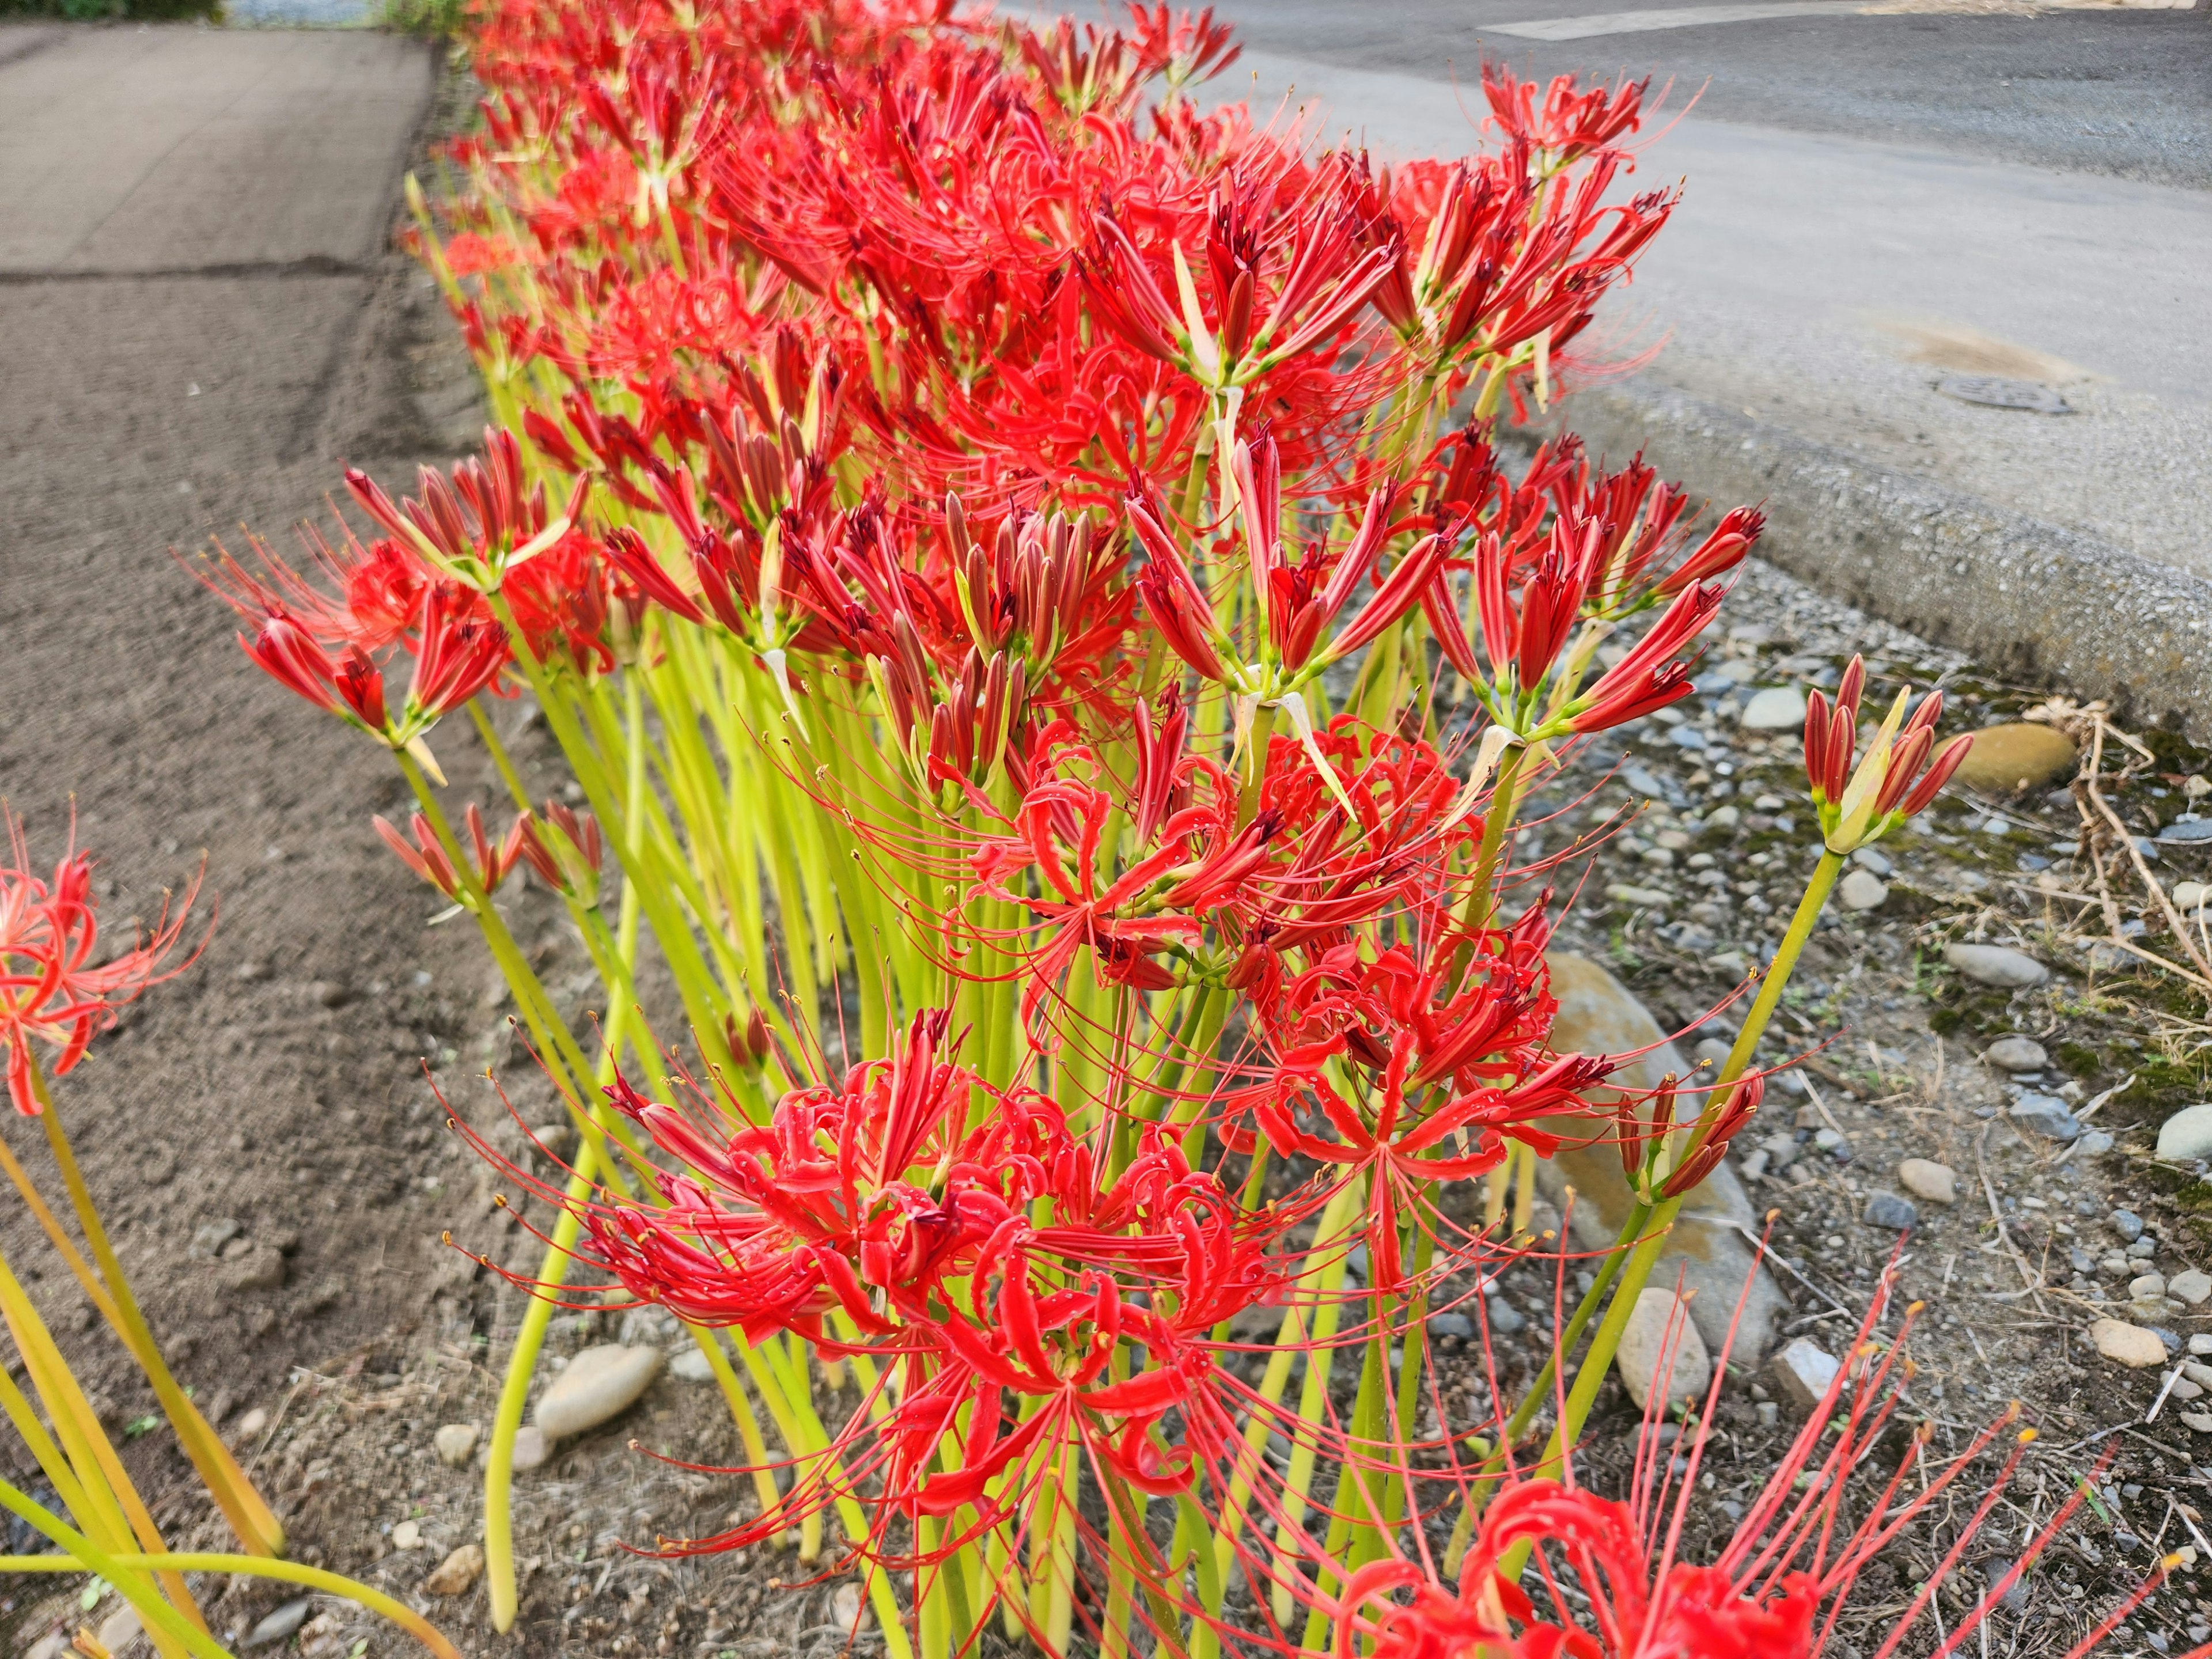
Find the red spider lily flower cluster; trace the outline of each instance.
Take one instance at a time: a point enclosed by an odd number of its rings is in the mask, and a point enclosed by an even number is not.
[[[0,809],[8,835],[8,863],[0,868],[0,1050],[4,1050],[9,1094],[19,1114],[36,1116],[43,1108],[34,1041],[52,1050],[46,1067],[54,1077],[67,1073],[82,1060],[93,1038],[116,1025],[118,1010],[155,983],[183,971],[198,956],[198,949],[173,963],[198,889],[197,878],[173,910],[167,902],[150,934],[120,953],[103,954],[88,855],[72,848],[46,879],[33,872],[21,820]]]
[[[683,1001],[696,1065],[613,1007],[608,1043],[638,1058],[597,1101],[585,1057],[534,981],[515,988],[563,1095],[594,1120],[582,1196],[512,1170],[605,1284],[735,1342],[787,1444],[754,1458],[760,1512],[684,1550],[735,1547],[838,1519],[855,1567],[908,1571],[929,1659],[969,1647],[991,1610],[1057,1655],[1079,1615],[1124,1654],[1132,1621],[1221,1637],[1230,1571],[1328,1615],[1342,1577],[1306,1524],[1311,1480],[1260,1455],[1271,1428],[1339,1473],[1407,1451],[1371,1382],[1431,1291],[1496,1267],[1509,1245],[1446,1195],[1582,1133],[1619,1137],[1655,1203],[1701,1181],[1759,1101],[1753,1078],[1676,1131],[1671,1097],[1632,1126],[1588,1099],[1619,1062],[1553,1049],[1550,890],[1505,865],[1513,798],[1567,746],[1686,696],[1694,652],[1762,526],[1749,508],[1703,518],[1639,459],[1609,472],[1564,438],[1509,474],[1491,425],[1571,384],[1590,318],[1672,211],[1671,195],[1621,191],[1647,88],[1484,78],[1499,149],[1389,171],[1184,94],[1237,54],[1213,15],[1133,5],[1125,27],[1023,26],[929,0],[485,0],[471,24],[483,127],[453,149],[457,193],[418,208],[417,240],[492,387],[486,452],[398,501],[357,472],[345,481],[368,536],[309,537],[312,568],[221,559],[210,577],[246,620],[248,654],[286,686],[397,750],[423,811],[380,831],[413,872],[476,915],[510,975],[530,973],[487,897],[526,863],[561,896],[611,992],[629,1000],[646,932]],[[587,813],[538,809],[485,705],[471,708],[520,815],[497,840],[473,805],[452,836],[423,777],[432,724],[475,698],[527,691]],[[1226,1363],[1231,1325],[1272,1317],[1311,1369],[1307,1406]],[[832,1424],[797,1387],[810,1351],[851,1366],[861,1401]],[[1343,1421],[1322,1382],[1335,1350],[1364,1347],[1362,1400]],[[1489,721],[1455,726],[1429,690],[1455,671]],[[1142,1525],[1149,1498],[1173,1498],[1186,1536],[1171,1559]],[[627,894],[621,935],[594,913],[603,860]],[[1416,1449],[1450,1466],[1442,1428]]]
[[[1910,694],[1903,690],[1853,769],[1864,672],[1863,660],[1855,655],[1837,687],[1832,711],[1819,690],[1809,693],[1804,736],[1805,761],[1813,797],[1827,845],[1833,853],[1847,854],[1926,809],[1963,762],[1972,744],[1971,734],[1955,737],[1937,748],[1934,732],[1944,702],[1940,691],[1930,692],[1907,714]]]
[[[1886,1659],[1917,1628],[1935,1594],[2007,1495],[2035,1433],[2017,1429],[2016,1405],[1978,1432],[1958,1455],[1938,1460],[1927,1425],[1904,1437],[1905,1450],[1884,1475],[1912,1369],[1907,1352],[1919,1304],[1906,1309],[1893,1336],[1880,1330],[1893,1307],[1894,1269],[1884,1277],[1823,1396],[1709,1565],[1677,1559],[1684,1528],[1709,1452],[1717,1382],[1680,1443],[1662,1445],[1648,1421],[1625,1501],[1609,1500],[1552,1474],[1516,1474],[1477,1499],[1484,1507],[1455,1587],[1426,1558],[1385,1558],[1351,1571],[1335,1605],[1334,1652],[1342,1659],[1361,1651],[1406,1659],[1808,1659],[1875,1642]],[[1887,1548],[1938,1518],[1947,1553],[1901,1614],[1839,1637],[1856,1584]],[[1937,1626],[1932,1652],[1951,1654],[1971,1642],[2086,1499],[2089,1486],[2082,1482],[2023,1542],[2024,1547],[1964,1615]],[[2085,1659],[2166,1578],[2179,1558],[2164,1560],[2065,1654]]]

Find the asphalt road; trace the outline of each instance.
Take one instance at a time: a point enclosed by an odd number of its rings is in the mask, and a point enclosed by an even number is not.
[[[1607,0],[1439,0],[1352,7],[1307,0],[1237,0],[1229,11],[1248,48],[1211,94],[1297,111],[1320,137],[1364,143],[1380,154],[1452,154],[1474,142],[1485,52],[1529,74],[1652,75],[1690,114],[1652,128],[1632,187],[1683,180],[1684,203],[1608,314],[1599,344],[1618,362],[1650,353],[1640,383],[1683,392],[1790,434],[2197,574],[2212,575],[2212,319],[2205,304],[2212,249],[2212,14],[2105,9],[2035,15],[1867,14],[1856,6],[1718,6],[1729,21],[1639,28],[1683,9]],[[1966,404],[1936,388],[1960,373],[2052,386],[2072,412],[2052,416]],[[1606,31],[1532,40],[1527,32]],[[1656,465],[1686,470],[1657,447]]]
[[[1949,153],[2203,188],[2212,185],[2212,12],[2131,8],[1992,15],[1996,0],[1891,0],[1904,10],[1869,14],[1859,3],[1797,7],[1796,15],[1632,32],[1630,20],[1683,14],[1681,0],[1231,0],[1219,7],[1252,50],[1338,66],[1476,85],[1486,53],[1528,74],[1652,75],[1655,87],[1672,82],[1675,108],[1696,94],[1699,117],[1766,128],[1931,146]],[[1607,31],[1566,40],[1533,40],[1499,26],[1594,17],[1610,21]],[[1723,3],[1694,10],[1739,14],[1765,8]]]

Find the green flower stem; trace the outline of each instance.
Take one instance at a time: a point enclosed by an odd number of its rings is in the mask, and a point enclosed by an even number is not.
[[[50,1415],[65,1461],[57,1468],[73,1482],[73,1487],[56,1480],[57,1494],[73,1490],[82,1506],[73,1510],[100,1547],[112,1550],[138,1547],[156,1551],[165,1547],[161,1534],[50,1333],[10,1269],[0,1259],[0,1310],[35,1392]],[[168,1574],[162,1580],[169,1601],[191,1622],[204,1628],[204,1621],[180,1575]],[[30,1403],[10,1382],[3,1396],[10,1419],[37,1421]]]
[[[1596,1332],[1547,1447],[1542,1464],[1553,1465],[1577,1440],[1637,1301],[1645,1286],[1686,1194],[1654,1204],[1641,1240],[1635,1243],[1604,1319]],[[1724,1103],[1726,1091],[1746,1071],[1821,911],[1840,876],[1844,857],[1825,848],[1751,1011],[1708,1097],[1708,1104],[1685,1144],[1685,1156],[1696,1150]],[[1501,1562],[1501,1571],[1517,1577],[1530,1553],[1525,1545],[1515,1547]],[[1630,1243],[1633,1236],[1625,1232],[1616,1249]]]
[[[489,896],[482,890],[468,854],[455,836],[439,801],[414,757],[402,750],[394,755],[434,835],[455,869],[463,905],[472,914],[536,1042],[549,1076],[562,1093],[588,1140],[601,1133],[592,1121],[583,1085],[593,1069]]]
[[[1498,761],[1468,894],[1458,918],[1464,938],[1460,947],[1463,958],[1472,954],[1474,936],[1490,926],[1496,909],[1496,875],[1519,807],[1521,775],[1528,757],[1526,747],[1517,744],[1505,749]]]
[[[1361,1447],[1375,1445],[1379,1437],[1385,1363],[1380,1333],[1363,1346],[1363,1364],[1347,1435],[1347,1455],[1340,1470],[1325,1544],[1313,1576],[1313,1595],[1301,1643],[1303,1650],[1322,1651],[1330,1624],[1328,1607],[1337,1579],[1323,1563],[1343,1559],[1349,1546],[1375,1523],[1381,1512],[1357,1460]],[[1377,1323],[1382,1323],[1378,1296]]]
[[[484,1475],[486,1585],[494,1629],[503,1634],[513,1628],[519,1607],[513,1548],[511,1500],[514,1442],[521,1425],[535,1367],[553,1311],[550,1294],[565,1280],[571,1254],[580,1231],[580,1206],[591,1196],[594,1149],[588,1142],[580,1147],[561,1213],[555,1223],[537,1285],[530,1295],[507,1366],[495,1414]]]
[[[1292,1616],[1291,1582],[1318,1454],[1316,1434],[1328,1410],[1328,1390],[1336,1334],[1344,1304],[1338,1294],[1348,1269],[1347,1249],[1333,1248],[1364,1202],[1364,1182],[1355,1177],[1334,1195],[1316,1229],[1316,1246],[1332,1249],[1318,1269],[1311,1269],[1314,1303],[1309,1334],[1305,1310],[1294,1301],[1286,1311],[1278,1345],[1302,1344],[1305,1350],[1305,1372],[1297,1414],[1300,1424],[1314,1431],[1297,1436],[1285,1475],[1270,1570],[1274,1616],[1285,1625]],[[1289,1379],[1291,1364],[1278,1369],[1271,1360],[1260,1391],[1271,1407],[1277,1405]]]
[[[97,1569],[71,1555],[0,1556],[0,1573],[96,1571],[108,1577],[108,1570],[213,1573],[262,1578],[288,1583],[350,1601],[397,1626],[441,1659],[462,1659],[459,1650],[434,1626],[404,1604],[363,1583],[328,1571],[290,1561],[220,1553],[114,1554],[106,1557],[106,1569]]]
[[[127,1560],[163,1564],[153,1571],[168,1571],[168,1556],[126,1554],[103,1550],[8,1482],[0,1480],[0,1504],[55,1542],[67,1555],[0,1559],[8,1571],[89,1571],[106,1581],[138,1610],[158,1644],[167,1650],[182,1650],[203,1659],[232,1659],[205,1630],[195,1625],[155,1589],[144,1570],[135,1571],[123,1564]],[[18,1559],[57,1563],[53,1567],[12,1565]],[[260,1565],[276,1566],[290,1565],[265,1560]],[[258,1558],[216,1558],[255,1560]]]
[[[691,930],[669,906],[667,884],[678,875],[650,858],[650,848],[631,820],[576,712],[537,659],[503,596],[495,592],[486,597],[508,635],[514,656],[579,783],[611,839],[628,877],[635,883],[647,918],[677,984],[702,1052],[713,1062],[728,1059],[715,1014],[717,1006],[708,991],[708,976]]]
[[[32,1086],[46,1136],[72,1207],[106,1290],[112,1323],[137,1360],[185,1451],[243,1546],[252,1553],[276,1555],[284,1549],[285,1529],[246,1474],[171,1374],[139,1307],[100,1218],[35,1056],[26,1053]]]

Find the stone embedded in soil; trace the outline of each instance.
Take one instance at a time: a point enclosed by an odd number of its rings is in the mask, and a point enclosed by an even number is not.
[[[2020,989],[2039,985],[2050,979],[2050,969],[2037,960],[2009,947],[1955,942],[1945,947],[1944,957],[1948,964],[1969,979],[1996,988]]]
[[[284,1253],[265,1243],[257,1243],[234,1255],[227,1250],[221,1268],[221,1279],[226,1289],[234,1291],[267,1290],[280,1287],[285,1281],[288,1270]]]
[[[596,1427],[620,1414],[641,1397],[656,1377],[663,1358],[658,1349],[610,1344],[587,1348],[576,1354],[542,1396],[534,1412],[534,1422],[549,1441],[557,1441]]]
[[[2131,1279],[2128,1287],[2130,1297],[2138,1302],[2160,1302],[2166,1292],[2166,1284],[2162,1275],[2150,1272]]]
[[[1917,1209],[1910,1200],[1893,1194],[1877,1192],[1870,1196],[1865,1207],[1865,1219],[1869,1225],[1889,1231],[1909,1231],[1918,1224]]]
[[[2071,775],[2077,763],[2077,750],[2071,738],[2051,726],[2031,722],[2000,725],[1978,731],[1954,778],[1960,786],[1989,793],[2008,793],[2055,782]]]
[[[695,1345],[676,1355],[669,1363],[671,1375],[688,1382],[702,1383],[714,1381],[714,1372],[707,1355]]]
[[[1474,1335],[1474,1322],[1467,1314],[1453,1311],[1447,1311],[1431,1316],[1427,1321],[1427,1329],[1433,1338],[1454,1337],[1464,1340]]]
[[[1899,1166],[1898,1175],[1900,1184],[1916,1198],[1925,1201],[1949,1205],[1956,1201],[1956,1173],[1948,1166],[1934,1161],[1916,1158],[1903,1160]]]
[[[543,1431],[534,1425],[523,1425],[516,1431],[511,1454],[511,1468],[519,1473],[536,1468],[544,1463],[550,1453],[550,1442]]]
[[[2063,1142],[2072,1141],[2081,1133],[2082,1125],[2067,1109],[2066,1103],[2056,1097],[2037,1093],[2024,1094],[2011,1109],[2009,1115],[2021,1127],[2054,1140]]]
[[[196,1229],[190,1249],[191,1255],[213,1258],[220,1255],[225,1246],[243,1233],[243,1225],[235,1220],[225,1218],[210,1221]]]
[[[1740,723],[1744,729],[1753,731],[1781,731],[1802,729],[1808,712],[1804,694],[1795,686],[1778,686],[1759,690],[1746,702]]]
[[[1643,908],[1662,908],[1670,903],[1672,896],[1662,890],[1626,884],[1611,884],[1606,889],[1607,896],[1616,902]]]
[[[1527,1317],[1504,1298],[1492,1297],[1486,1304],[1486,1317],[1490,1330],[1494,1335],[1509,1337],[1520,1332],[1527,1324]]]
[[[2188,1106],[2165,1121],[2158,1134],[2156,1154],[2162,1160],[2189,1162],[2212,1157],[2212,1103]]]
[[[471,1422],[445,1425],[438,1429],[434,1438],[434,1449],[441,1462],[448,1467],[458,1468],[465,1466],[470,1460],[479,1437],[479,1425]]]
[[[456,1547],[422,1582],[422,1589],[429,1594],[451,1597],[466,1592],[484,1571],[485,1554],[481,1546],[472,1543]]]
[[[2131,1243],[2140,1237],[2145,1228],[2141,1218],[2131,1211],[2123,1208],[2115,1208],[2107,1217],[2107,1225],[2126,1243]]]
[[[1809,1338],[1801,1336],[1784,1347],[1771,1361],[1771,1370],[1785,1396],[1802,1409],[1809,1409],[1820,1403],[1841,1364]]]
[[[2209,1298],[2212,1298],[2212,1277],[2200,1270],[2190,1269],[2175,1275],[2166,1283],[2166,1293],[2193,1307],[2201,1305]]]
[[[863,1616],[863,1602],[860,1585],[847,1583],[839,1587],[830,1598],[830,1623],[842,1632],[853,1632],[860,1625]]]
[[[2030,1038],[2017,1034],[2000,1038],[1984,1052],[1983,1058],[1990,1065],[2005,1072],[2014,1073],[2040,1071],[2048,1064],[2048,1054],[2042,1044]]]
[[[1621,1334],[1615,1362],[1625,1386],[1639,1410],[1645,1408],[1656,1391],[1662,1392],[1667,1403],[1702,1399],[1711,1381],[1711,1361],[1705,1343],[1679,1297],[1670,1289],[1650,1288],[1641,1292]]]
[[[419,1523],[410,1519],[399,1522],[393,1526],[389,1540],[394,1550],[401,1552],[410,1552],[421,1547],[422,1540]]]
[[[2101,1356],[2132,1369],[2145,1369],[2163,1364],[2166,1358],[2165,1345],[2156,1333],[2142,1327],[2109,1318],[2094,1320],[2087,1329],[2093,1343]]]
[[[1866,869],[1853,869],[1844,877],[1838,889],[1838,899],[1845,909],[1856,912],[1868,912],[1880,908],[1888,897],[1888,889],[1880,878]]]
[[[126,1603],[110,1613],[99,1627],[97,1636],[100,1647],[111,1654],[119,1654],[139,1637],[143,1629],[142,1617],[136,1607]]]
[[[2185,1412],[2179,1414],[2180,1422],[2197,1433],[2212,1434],[2212,1413],[2196,1412]]]
[[[312,1607],[310,1598],[301,1597],[282,1605],[261,1620],[240,1644],[246,1650],[287,1640],[306,1622]]]
[[[1756,1213],[1732,1164],[1725,1158],[1689,1198],[1654,1270],[1656,1281],[1672,1285],[1679,1271],[1692,1297],[1691,1315],[1711,1353],[1728,1341],[1730,1316],[1748,1281],[1750,1291],[1731,1352],[1746,1364],[1764,1353],[1788,1305],[1740,1231],[1756,1226]],[[1584,957],[1558,951],[1547,957],[1559,1010],[1551,1036],[1560,1052],[1639,1054],[1642,1057],[1617,1073],[1615,1080],[1627,1091],[1651,1091],[1668,1071],[1681,1076],[1690,1069],[1647,1011],[1602,968]],[[1590,1251],[1611,1247],[1634,1205],[1614,1146],[1601,1142],[1588,1146],[1587,1120],[1562,1117],[1546,1125],[1568,1139],[1555,1157],[1538,1164],[1538,1182],[1552,1203],[1560,1204],[1566,1186],[1576,1189],[1571,1223],[1576,1246]],[[1599,1089],[1591,1097],[1601,1109],[1623,1098],[1614,1089]]]

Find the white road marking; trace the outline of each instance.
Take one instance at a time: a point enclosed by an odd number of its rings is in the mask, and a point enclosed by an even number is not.
[[[1611,34],[1776,18],[1856,13],[1862,9],[1865,0],[1771,0],[1767,3],[1718,4],[1542,19],[1481,26],[1483,32],[1539,40],[1566,40]]]

